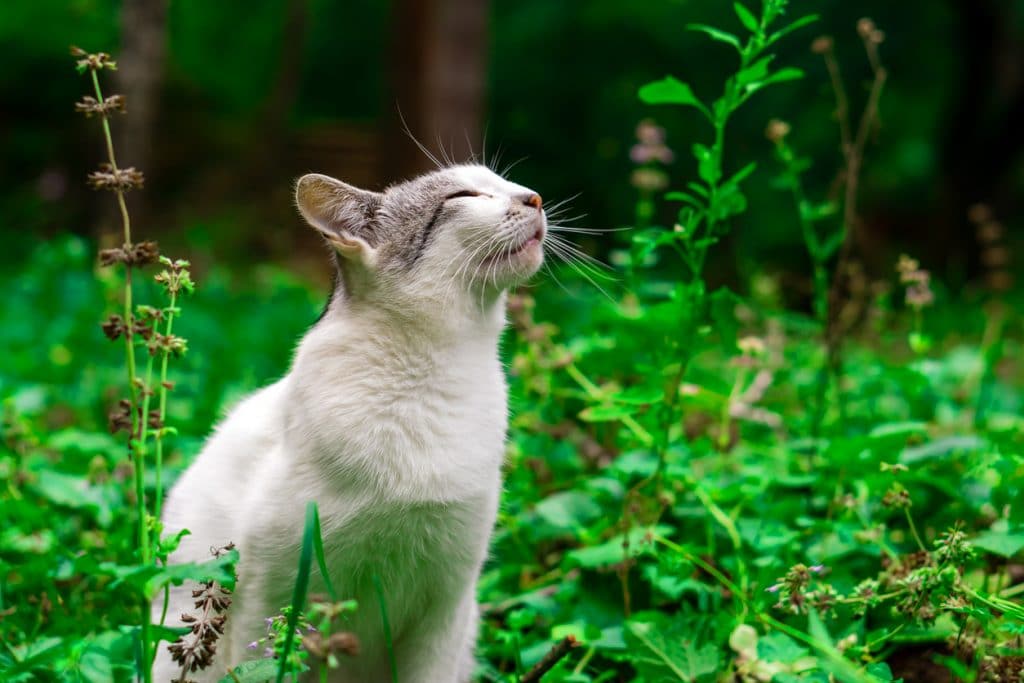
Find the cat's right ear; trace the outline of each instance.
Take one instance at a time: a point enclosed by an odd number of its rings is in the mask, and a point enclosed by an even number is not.
[[[301,177],[296,184],[296,203],[301,214],[310,225],[318,230],[345,260],[355,260],[371,267],[376,258],[376,250],[372,245],[373,219],[381,202],[381,194],[360,189],[325,175],[317,174],[308,174]]]

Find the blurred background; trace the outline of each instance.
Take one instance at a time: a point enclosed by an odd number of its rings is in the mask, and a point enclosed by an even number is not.
[[[712,100],[736,60],[730,48],[684,28],[690,22],[740,29],[729,2],[709,0],[8,0],[0,6],[0,134],[3,152],[0,189],[3,242],[0,264],[13,269],[39,242],[67,232],[98,238],[116,234],[112,197],[89,190],[83,180],[103,157],[98,127],[72,111],[89,83],[75,72],[67,46],[112,52],[121,68],[106,87],[127,97],[128,113],[113,120],[120,163],[146,171],[146,190],[130,195],[137,237],[159,240],[166,251],[207,265],[210,258],[237,267],[275,261],[318,283],[329,271],[313,232],[303,228],[292,207],[291,183],[303,171],[326,173],[376,189],[431,167],[403,130],[406,125],[426,146],[462,160],[472,151],[501,166],[516,162],[509,176],[538,190],[548,202],[566,198],[585,227],[612,228],[632,224],[636,197],[630,155],[639,121],[650,118],[665,129],[675,160],[665,168],[677,188],[696,174],[688,148],[710,133],[692,110],[644,106],[635,95],[640,84],[671,74],[690,83],[703,99]],[[806,78],[764,91],[730,123],[727,168],[753,158],[770,173],[755,174],[746,186],[752,207],[715,255],[712,277],[742,289],[750,272],[772,272],[800,298],[809,271],[790,197],[771,185],[778,168],[763,130],[771,117],[790,123],[790,144],[814,161],[806,180],[815,199],[827,198],[841,161],[832,91],[823,59],[809,49],[815,36],[832,35],[855,118],[866,99],[871,71],[856,30],[857,19],[869,15],[886,35],[880,51],[889,75],[862,180],[863,257],[869,269],[890,275],[898,253],[910,252],[954,292],[983,282],[996,269],[1002,279],[987,286],[1012,287],[1012,252],[1020,250],[1021,196],[1024,177],[1024,0],[860,0],[792,0],[791,14],[818,13],[822,19],[779,44],[778,64],[803,68]],[[983,202],[1001,231],[999,252],[982,249],[968,210]],[[604,258],[621,234],[582,243],[587,250]],[[671,226],[671,205],[657,219]]]

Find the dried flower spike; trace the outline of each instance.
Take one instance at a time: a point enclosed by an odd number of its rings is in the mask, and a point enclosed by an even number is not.
[[[109,54],[103,52],[95,53],[89,53],[82,49],[76,46],[70,46],[70,54],[77,59],[76,68],[81,74],[87,70],[96,71],[103,69],[117,70],[117,66]]]
[[[75,110],[86,115],[87,118],[95,115],[106,117],[115,112],[120,113],[125,113],[126,109],[125,104],[125,99],[123,95],[116,94],[106,98],[100,103],[96,98],[89,96],[84,96],[81,101],[75,103]]]
[[[94,189],[102,189],[120,192],[126,192],[132,189],[141,189],[144,184],[144,174],[133,167],[115,170],[110,164],[105,163],[100,165],[100,170],[88,174],[88,185]]]

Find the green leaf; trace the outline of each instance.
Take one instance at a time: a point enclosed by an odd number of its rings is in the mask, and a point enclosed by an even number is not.
[[[561,529],[576,529],[583,527],[591,521],[601,516],[603,511],[590,495],[577,491],[564,491],[547,497],[535,507],[535,511],[545,522]]]
[[[648,536],[655,537],[671,533],[672,528],[666,525],[659,525],[652,527],[636,527],[627,534],[620,534],[596,546],[581,548],[566,553],[566,560],[571,564],[587,569],[594,569],[617,564],[622,562],[626,559],[651,551],[653,542],[647,540]],[[624,547],[623,542],[628,538],[628,547]]]
[[[756,170],[757,166],[756,162],[750,162],[738,171],[723,184],[723,186],[736,186],[750,175]]]
[[[587,422],[602,422],[618,420],[636,413],[641,409],[641,406],[633,405],[623,405],[593,406],[585,409],[579,413],[579,418]]]
[[[235,589],[235,570],[239,557],[238,550],[230,550],[218,557],[202,563],[186,563],[163,566],[149,565],[118,565],[111,563],[101,563],[96,570],[100,573],[115,578],[113,588],[123,583],[133,587],[147,599],[152,599],[160,589],[169,584],[180,585],[186,581],[202,582],[213,581],[230,590]]]
[[[330,573],[327,566],[323,547],[321,526],[318,511],[318,509],[314,504],[313,511],[314,520],[313,539],[313,549],[322,578],[325,584],[325,588],[329,597],[332,602],[338,602],[338,597],[330,577]]]
[[[304,607],[308,588],[310,570],[312,563],[313,547],[318,517],[317,504],[313,501],[307,502],[302,544],[298,564],[298,570],[294,586],[286,633],[283,648],[279,655],[279,666],[277,670],[276,683],[282,683],[287,672],[295,637],[297,620]]]
[[[794,639],[787,635],[779,632],[773,631],[759,638],[757,642],[757,651],[759,658],[770,662],[791,663],[806,656],[809,651],[797,643]]]
[[[986,531],[970,541],[972,546],[1004,558],[1009,558],[1024,550],[1024,531],[1010,532]]]
[[[680,637],[670,637],[673,633],[661,623],[634,619],[627,622],[624,635],[631,654],[631,662],[644,680],[653,682],[674,681],[692,682],[700,680],[710,680],[718,670],[718,649],[709,643],[698,648],[691,639]]]
[[[660,402],[664,399],[664,388],[652,386],[641,386],[630,387],[622,391],[612,394],[609,398],[618,403],[641,405],[648,405]]]
[[[230,674],[220,679],[219,683],[264,683],[275,678],[278,663],[276,659],[270,658],[245,662],[233,668]]]
[[[769,55],[756,61],[746,68],[740,71],[736,75],[736,81],[739,86],[748,86],[752,87],[757,84],[768,76],[768,67],[775,56]]]
[[[961,435],[944,437],[923,445],[907,448],[903,450],[899,457],[899,462],[908,465],[928,460],[945,457],[954,453],[978,451],[986,447],[987,441],[975,435]]]
[[[752,12],[739,2],[734,2],[734,9],[741,23],[752,33],[758,33],[759,29],[759,22]]]
[[[733,46],[738,51],[742,51],[741,43],[738,37],[734,35],[704,24],[689,24],[686,29],[705,33],[713,39]]]
[[[698,109],[708,117],[708,112],[705,106],[695,95],[689,85],[671,76],[666,76],[663,80],[647,83],[638,90],[638,97],[646,104],[658,105],[663,104],[690,106]]]
[[[689,204],[698,209],[703,208],[703,204],[698,199],[687,193],[679,191],[673,191],[665,193],[664,197],[666,201],[680,201]]]
[[[771,35],[765,43],[765,48],[776,42],[783,37],[796,30],[815,22],[819,19],[819,15],[808,15],[798,19]]]
[[[113,521],[113,507],[116,503],[116,497],[110,486],[93,484],[82,476],[66,474],[52,469],[43,469],[37,472],[33,486],[42,497],[57,505],[73,509],[87,510],[95,516],[98,524],[102,527],[108,527]]]
[[[804,74],[802,70],[792,67],[787,67],[769,75],[762,80],[751,83],[746,86],[746,94],[749,95],[769,85],[803,78]]]

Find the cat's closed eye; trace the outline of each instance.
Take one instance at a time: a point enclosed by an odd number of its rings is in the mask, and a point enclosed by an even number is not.
[[[469,190],[462,190],[451,194],[445,197],[445,201],[457,198],[466,197],[474,197],[481,196],[480,192]]]

